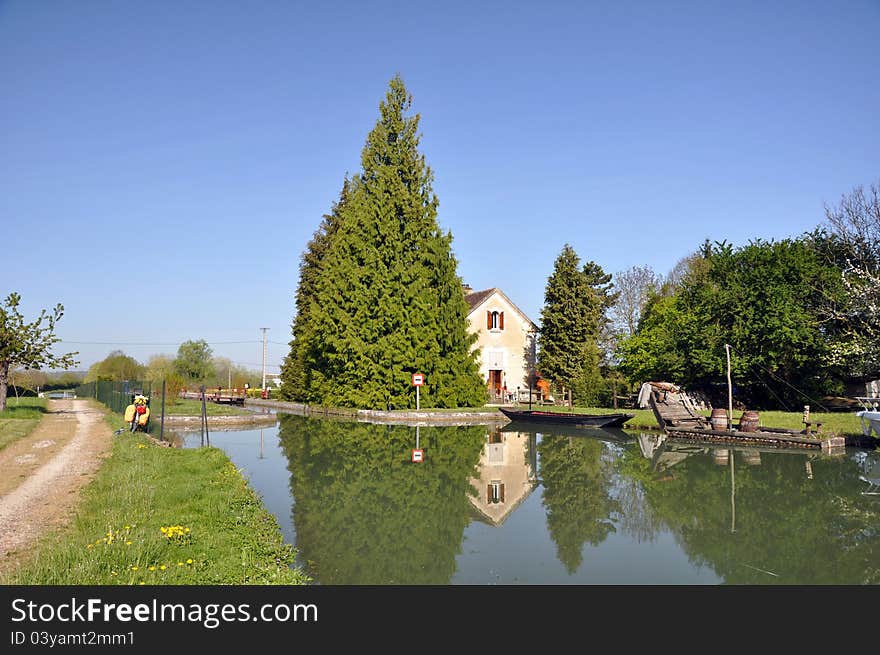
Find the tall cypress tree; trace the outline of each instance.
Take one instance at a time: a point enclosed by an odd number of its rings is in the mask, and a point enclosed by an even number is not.
[[[346,176],[339,198],[332,208],[330,213],[323,216],[321,224],[307,245],[300,262],[300,277],[295,298],[296,311],[292,325],[292,339],[289,344],[291,349],[282,364],[281,371],[282,386],[280,391],[282,398],[289,400],[309,401],[306,391],[309,386],[307,375],[308,369],[305,363],[307,349],[312,341],[310,337],[310,308],[315,299],[318,279],[322,265],[341,221],[342,212],[355,183]]]
[[[419,115],[407,116],[412,100],[400,78],[393,78],[379,117],[362,150],[362,172],[340,213],[339,225],[318,275],[309,321],[310,344],[304,354],[305,382],[309,399],[325,404],[369,408],[411,408],[416,402],[410,374],[420,371],[428,377],[420,395],[423,405],[447,407],[481,404],[484,394],[471,346],[476,338],[467,332],[467,309],[451,248],[452,235],[441,231],[437,222],[438,201],[432,190],[433,173],[418,149],[420,138],[418,131]]]
[[[538,364],[541,375],[558,385],[573,389],[580,402],[591,404],[596,402],[601,381],[599,341],[600,332],[606,320],[605,313],[616,297],[611,291],[611,276],[604,273],[599,265],[591,261],[580,267],[580,258],[569,244],[565,244],[554,264],[554,269],[545,288],[545,302],[541,312],[542,318]]]

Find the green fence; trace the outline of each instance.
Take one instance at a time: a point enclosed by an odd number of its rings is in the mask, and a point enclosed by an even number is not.
[[[145,395],[148,399],[148,406],[150,410],[150,417],[144,431],[153,435],[159,435],[161,424],[161,384],[157,391],[157,404],[152,403],[152,385],[150,381],[97,381],[83,384],[76,388],[76,395],[80,398],[93,398],[105,405],[114,412],[122,416],[127,406],[131,404],[135,395]],[[122,422],[120,418],[120,426]]]

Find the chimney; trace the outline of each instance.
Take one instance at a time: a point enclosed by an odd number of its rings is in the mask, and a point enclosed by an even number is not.
[[[468,295],[468,294],[472,293],[473,290],[471,286],[463,283],[462,288],[464,295]]]

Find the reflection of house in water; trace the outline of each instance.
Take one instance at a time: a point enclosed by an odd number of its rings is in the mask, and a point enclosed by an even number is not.
[[[523,502],[537,485],[536,464],[536,437],[533,433],[503,432],[498,428],[493,428],[487,435],[487,441],[481,454],[478,466],[479,478],[471,478],[471,485],[477,490],[477,495],[471,498],[471,502],[482,520],[492,525],[500,525],[519,504]]]

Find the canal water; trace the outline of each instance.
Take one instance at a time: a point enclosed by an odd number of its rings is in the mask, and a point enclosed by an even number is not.
[[[880,578],[880,461],[876,452],[852,451],[833,457],[817,453],[718,448],[672,443],[655,434],[618,430],[576,429],[516,431],[488,426],[438,427],[387,426],[279,414],[277,425],[261,429],[210,432],[210,442],[227,453],[278,520],[286,539],[298,549],[298,563],[321,585],[528,585],[879,584]],[[200,433],[183,434],[183,447],[200,447]],[[413,463],[413,449],[423,450],[423,461]]]

